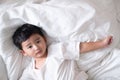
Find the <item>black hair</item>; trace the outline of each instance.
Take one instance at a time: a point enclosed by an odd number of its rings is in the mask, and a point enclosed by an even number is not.
[[[24,24],[17,29],[14,33],[12,37],[13,41],[13,42],[18,48],[22,50],[22,44],[21,46],[22,42],[23,42],[27,40],[30,36],[34,34],[38,34],[42,36],[44,39],[45,37],[45,31],[40,27],[30,24],[26,23],[27,24]]]

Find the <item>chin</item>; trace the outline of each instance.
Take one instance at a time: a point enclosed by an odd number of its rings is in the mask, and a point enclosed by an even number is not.
[[[43,57],[45,55],[43,54],[37,54],[36,57],[39,58]]]

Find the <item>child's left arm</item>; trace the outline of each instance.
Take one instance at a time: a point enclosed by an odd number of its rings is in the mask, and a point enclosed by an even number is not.
[[[111,44],[112,42],[112,36],[109,36],[104,39],[94,42],[84,42],[80,43],[80,53],[83,53],[95,50],[106,47],[107,46]]]

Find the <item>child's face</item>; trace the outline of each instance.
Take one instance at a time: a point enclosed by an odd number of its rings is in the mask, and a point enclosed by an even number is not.
[[[47,54],[46,51],[47,45],[46,47],[46,42],[45,38],[44,38],[38,34],[34,34],[30,36],[30,38],[23,42],[22,43],[22,49],[24,50],[21,50],[21,53],[23,53],[23,55],[32,57],[38,59],[36,58],[41,58],[45,56]]]

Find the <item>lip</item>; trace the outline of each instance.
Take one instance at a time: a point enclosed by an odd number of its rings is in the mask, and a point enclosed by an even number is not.
[[[42,54],[42,50],[40,50],[35,53],[37,54]]]

